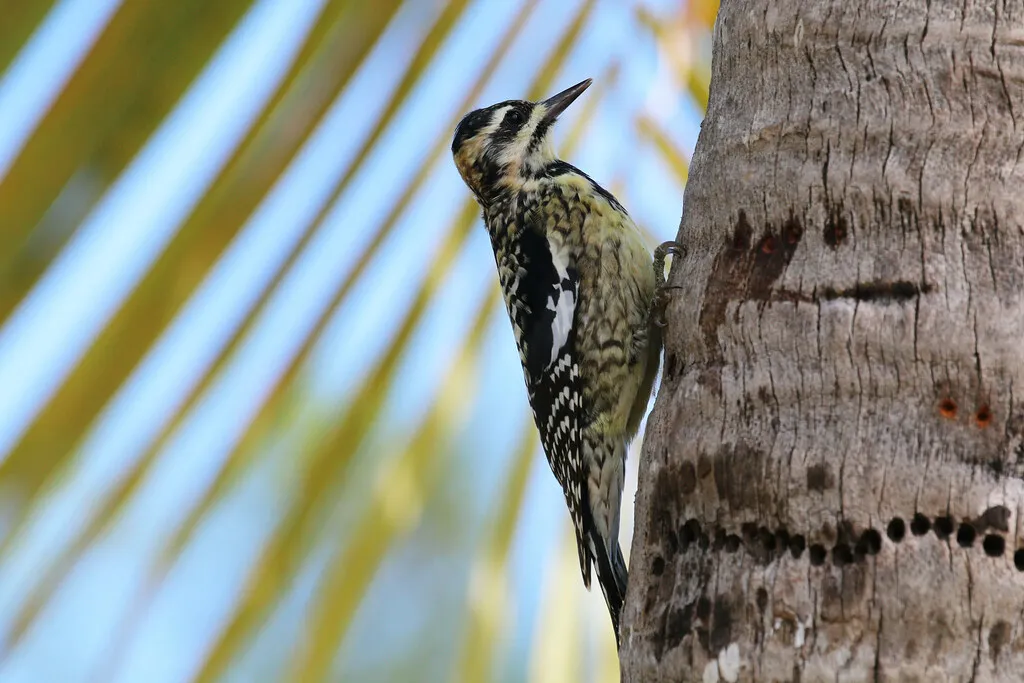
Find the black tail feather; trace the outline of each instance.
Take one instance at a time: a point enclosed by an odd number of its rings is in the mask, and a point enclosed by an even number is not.
[[[620,615],[624,603],[628,579],[628,574],[624,558],[619,543],[615,540],[613,554],[610,558],[606,547],[595,534],[591,546],[594,551],[598,582],[601,587],[610,615],[616,640],[616,646],[620,644],[619,633]]]

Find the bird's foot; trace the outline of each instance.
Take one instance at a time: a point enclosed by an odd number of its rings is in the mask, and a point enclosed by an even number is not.
[[[668,299],[668,290],[679,288],[667,285],[664,271],[666,257],[670,255],[674,258],[686,255],[686,248],[674,241],[665,241],[654,250],[653,266],[656,279],[656,289],[651,314],[652,323],[660,328],[665,326],[664,314]]]

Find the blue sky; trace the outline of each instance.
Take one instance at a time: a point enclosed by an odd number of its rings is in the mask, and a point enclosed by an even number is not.
[[[0,664],[3,681],[74,680],[101,665],[105,681],[183,681],[189,676],[238,595],[239,586],[287,497],[288,483],[274,465],[325,407],[344,403],[402,320],[466,191],[446,154],[326,330],[304,369],[309,405],[214,513],[160,586],[147,588],[156,555],[208,486],[279,376],[403,187],[448,129],[464,92],[517,9],[517,3],[475,2],[370,157],[270,297],[237,351],[166,442],[126,513],[94,546],[56,593],[27,637]],[[93,208],[45,275],[0,330],[0,459],[6,455],[169,241],[227,160],[284,75],[325,0],[257,0],[144,148]],[[0,643],[8,638],[11,618],[47,563],[88,521],[100,502],[159,435],[255,305],[329,195],[386,102],[437,6],[424,2],[401,10],[366,63],[174,321],[91,427],[73,461],[0,564]],[[623,69],[572,161],[609,186],[622,180],[631,213],[661,240],[674,236],[683,193],[652,150],[638,143],[630,122],[636,111],[647,111],[673,133],[680,148],[692,149],[700,123],[680,92],[650,92],[664,69],[648,35],[633,21],[631,4],[602,1],[557,80],[556,89],[602,73],[613,60]],[[60,0],[0,82],[0,182],[25,141],[118,6],[118,0]],[[476,228],[444,279],[401,369],[401,388],[388,402],[389,428],[397,435],[412,429],[426,411],[477,305],[494,281],[492,257],[483,231]],[[475,402],[458,440],[464,450],[482,451],[464,464],[472,470],[474,504],[482,509],[496,493],[527,412],[520,371],[506,321],[495,315],[486,343]],[[542,572],[564,522],[560,494],[538,455],[511,566],[518,613],[512,647],[527,646]],[[544,0],[477,104],[521,96],[579,3]],[[371,645],[401,606],[372,591],[343,652],[355,670],[387,652]],[[352,479],[370,480],[380,455],[369,453]],[[132,611],[151,589],[143,617]],[[662,13],[674,3],[645,2]],[[375,588],[386,593],[388,567]],[[599,592],[586,599],[602,608]]]

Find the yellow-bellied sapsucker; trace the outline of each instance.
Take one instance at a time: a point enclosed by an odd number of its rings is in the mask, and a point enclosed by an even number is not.
[[[664,245],[657,250],[655,264],[638,228],[615,197],[580,170],[555,157],[550,130],[556,118],[591,84],[590,78],[542,102],[510,100],[468,113],[456,128],[452,148],[457,169],[480,203],[494,252],[500,282],[523,367],[530,403],[548,462],[563,491],[573,521],[584,583],[589,590],[593,563],[618,638],[618,624],[627,584],[627,570],[618,540],[620,508],[627,445],[637,431],[649,399],[660,362],[661,330],[653,312],[663,279]]]

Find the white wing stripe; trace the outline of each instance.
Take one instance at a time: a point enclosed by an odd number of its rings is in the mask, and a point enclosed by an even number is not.
[[[573,323],[576,301],[575,291],[571,290],[567,291],[562,289],[562,282],[568,280],[569,255],[568,250],[559,242],[554,241],[549,234],[548,240],[552,261],[559,280],[555,285],[555,289],[549,297],[547,308],[555,313],[554,319],[552,323],[552,347],[548,367],[559,357],[561,350],[565,345]]]

